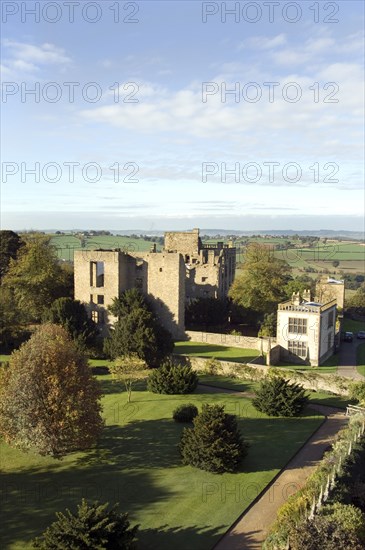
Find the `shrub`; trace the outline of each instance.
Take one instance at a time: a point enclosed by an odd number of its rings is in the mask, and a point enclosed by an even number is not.
[[[313,520],[309,521],[303,521],[294,527],[290,535],[290,548],[293,550],[316,550],[320,548],[331,550],[344,550],[349,549],[356,550],[360,550],[364,548],[364,528],[365,524],[364,515],[359,509],[353,506],[336,503],[334,506],[324,506],[319,515],[315,516]]]
[[[214,376],[218,374],[221,368],[220,362],[215,358],[213,357],[205,361],[205,372],[209,374],[210,375]]]
[[[148,379],[147,386],[148,390],[154,393],[167,394],[185,394],[192,393],[195,389],[198,383],[198,378],[195,372],[192,370],[190,365],[180,365],[174,362],[174,360],[170,358],[164,362],[161,366],[152,372]]]
[[[365,406],[365,382],[359,381],[361,382],[355,382],[351,383],[349,390],[349,397],[354,400],[360,405]]]
[[[237,470],[239,465],[247,453],[248,445],[243,439],[238,429],[236,419],[234,415],[229,415],[224,412],[224,406],[204,404],[202,408],[202,412],[193,420],[194,425],[193,428],[184,428],[179,447],[183,463],[214,473],[233,472]]]
[[[108,511],[108,503],[102,505],[97,502],[90,504],[83,498],[81,505],[78,505],[78,512],[74,514],[67,510],[65,514],[61,513],[57,513],[57,520],[47,528],[41,537],[36,538],[33,542],[33,548],[45,550],[58,550],[82,548],[94,549],[97,550],[102,548],[112,550],[116,549],[131,550],[135,548],[134,540],[138,526],[130,527],[127,514],[121,514],[117,512],[115,507]]]
[[[194,404],[188,403],[190,404],[182,405],[180,406],[175,409],[173,413],[173,419],[177,422],[192,422],[194,418],[198,415],[198,409]]]
[[[298,416],[307,402],[308,398],[305,393],[305,389],[301,386],[294,383],[292,384],[283,378],[274,376],[274,377],[264,379],[261,383],[252,402],[256,409],[271,416],[282,416],[289,417]]]

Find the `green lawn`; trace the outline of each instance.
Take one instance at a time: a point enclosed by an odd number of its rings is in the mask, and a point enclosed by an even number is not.
[[[14,450],[4,443],[0,446],[2,501],[2,548],[22,550],[30,548],[29,541],[55,519],[54,513],[69,507],[73,510],[82,497],[120,503],[120,509],[129,512],[132,523],[141,524],[138,545],[139,550],[162,550],[209,549],[275,475],[321,423],[323,419],[308,412],[300,419],[269,418],[253,409],[249,399],[223,393],[208,394],[205,387],[190,396],[155,395],[145,391],[141,385],[133,394],[132,403],[127,404],[121,386],[112,382],[110,376],[98,376],[105,395],[103,399],[106,428],[98,447],[90,452],[72,454],[60,461]],[[200,407],[204,402],[225,404],[227,412],[238,415],[239,426],[252,446],[238,474],[216,475],[181,465],[177,449],[182,427],[171,420],[172,411],[182,402],[192,402]]]
[[[363,322],[352,320],[353,319],[344,318],[342,324],[342,331],[349,331],[354,332],[355,336],[358,331],[364,331],[365,329],[365,323]]]
[[[228,361],[232,361],[246,364],[260,355],[260,351],[253,349],[244,349],[201,343],[180,341],[175,343],[174,353],[180,355],[184,355],[207,358],[213,357],[217,359]]]
[[[313,367],[309,365],[290,364],[290,363],[283,362],[278,365],[275,365],[275,367],[301,371],[307,371],[321,373],[335,373],[337,370],[339,358],[338,354],[334,354],[334,355],[327,359],[322,365],[317,367]]]
[[[365,376],[365,343],[363,343],[358,346],[357,351],[357,369],[358,371],[361,375]]]

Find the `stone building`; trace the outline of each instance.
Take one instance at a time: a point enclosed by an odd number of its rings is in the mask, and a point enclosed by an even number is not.
[[[335,345],[336,319],[336,299],[325,302],[314,302],[310,300],[310,291],[304,291],[302,300],[298,292],[293,294],[292,299],[279,305],[277,319],[277,344],[281,347],[280,356],[284,361],[319,366],[334,353]]]
[[[165,237],[164,250],[169,253],[179,253],[183,256],[186,269],[186,301],[189,302],[195,299],[209,297],[221,299],[227,296],[230,287],[234,279],[236,264],[236,250],[231,243],[225,246],[223,242],[218,242],[215,244],[203,244],[199,236],[199,229],[194,229],[189,232],[171,232],[165,233]]]
[[[85,304],[92,318],[99,326],[103,335],[107,335],[109,327],[117,320],[107,311],[107,306],[112,303],[113,298],[118,297],[127,289],[138,288],[150,301],[157,316],[163,325],[170,331],[174,338],[182,338],[184,333],[185,266],[181,255],[161,253],[127,253],[117,250],[83,250],[75,251],[74,260],[75,282],[75,299],[79,300]]]
[[[120,250],[83,250],[75,251],[74,258],[75,288],[75,298],[85,304],[91,317],[100,327],[102,334],[106,335],[109,328],[116,320],[107,310],[113,299],[120,296],[126,289],[137,288],[148,298],[161,322],[171,333],[175,339],[184,338],[184,328],[185,302],[200,297],[209,297],[221,298],[227,295],[229,287],[233,280],[235,271],[235,249],[221,244],[204,246],[199,236],[199,229],[189,232],[166,233],[164,252],[157,252],[154,245],[149,253],[137,252],[124,252]]]
[[[328,277],[323,277],[316,285],[316,294],[319,301],[323,302],[327,302],[331,300],[336,299],[337,303],[337,307],[343,309],[344,307],[345,289],[344,280],[338,280]]]

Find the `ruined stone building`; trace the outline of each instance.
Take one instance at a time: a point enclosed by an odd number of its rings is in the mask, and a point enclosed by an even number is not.
[[[127,289],[138,288],[150,301],[157,316],[165,328],[169,330],[175,339],[183,338],[185,329],[184,318],[185,303],[195,298],[204,297],[212,297],[221,298],[226,296],[230,285],[233,281],[235,270],[235,249],[224,245],[220,242],[215,245],[203,245],[199,236],[199,229],[188,232],[165,233],[165,249],[157,253],[155,245],[149,253],[139,252],[124,252],[120,250],[83,250],[75,251],[74,258],[75,288],[75,298],[85,304],[92,319],[99,325],[102,334],[106,335],[109,328],[116,320],[107,310],[113,299],[120,296]]]
[[[221,299],[227,296],[229,288],[234,279],[236,263],[236,250],[232,244],[224,245],[222,241],[215,244],[203,244],[199,236],[199,230],[195,229],[189,232],[169,232],[165,234],[165,250],[169,253],[179,253],[183,256],[186,269],[186,279],[185,283],[186,289],[186,301],[188,302],[194,299],[209,297]]]
[[[280,353],[281,359],[289,362],[305,364],[316,366],[320,365],[334,353],[335,345],[336,321],[336,299],[322,302],[311,301],[310,290],[304,292],[302,299],[298,293],[293,293],[292,299],[283,303],[279,304],[277,315],[277,343],[281,348]]]

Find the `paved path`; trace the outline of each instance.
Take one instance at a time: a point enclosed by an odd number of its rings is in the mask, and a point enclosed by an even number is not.
[[[344,411],[330,407],[314,404],[309,406],[327,417],[326,420],[304,446],[290,461],[282,472],[270,487],[269,486],[256,503],[244,513],[215,546],[213,550],[257,550],[261,548],[270,526],[275,520],[277,511],[289,496],[301,488],[322,458],[324,453],[331,444],[336,433],[345,426],[348,420]],[[247,395],[235,391],[210,386],[200,385],[200,389],[204,389],[208,392],[218,392],[231,393],[237,395]]]
[[[355,340],[352,342],[341,342],[341,345],[339,353],[339,365],[337,369],[337,375],[349,378],[356,380],[360,380],[365,381],[365,377],[358,372],[356,368],[357,360],[356,356],[357,352],[357,346],[364,342],[362,340]]]

